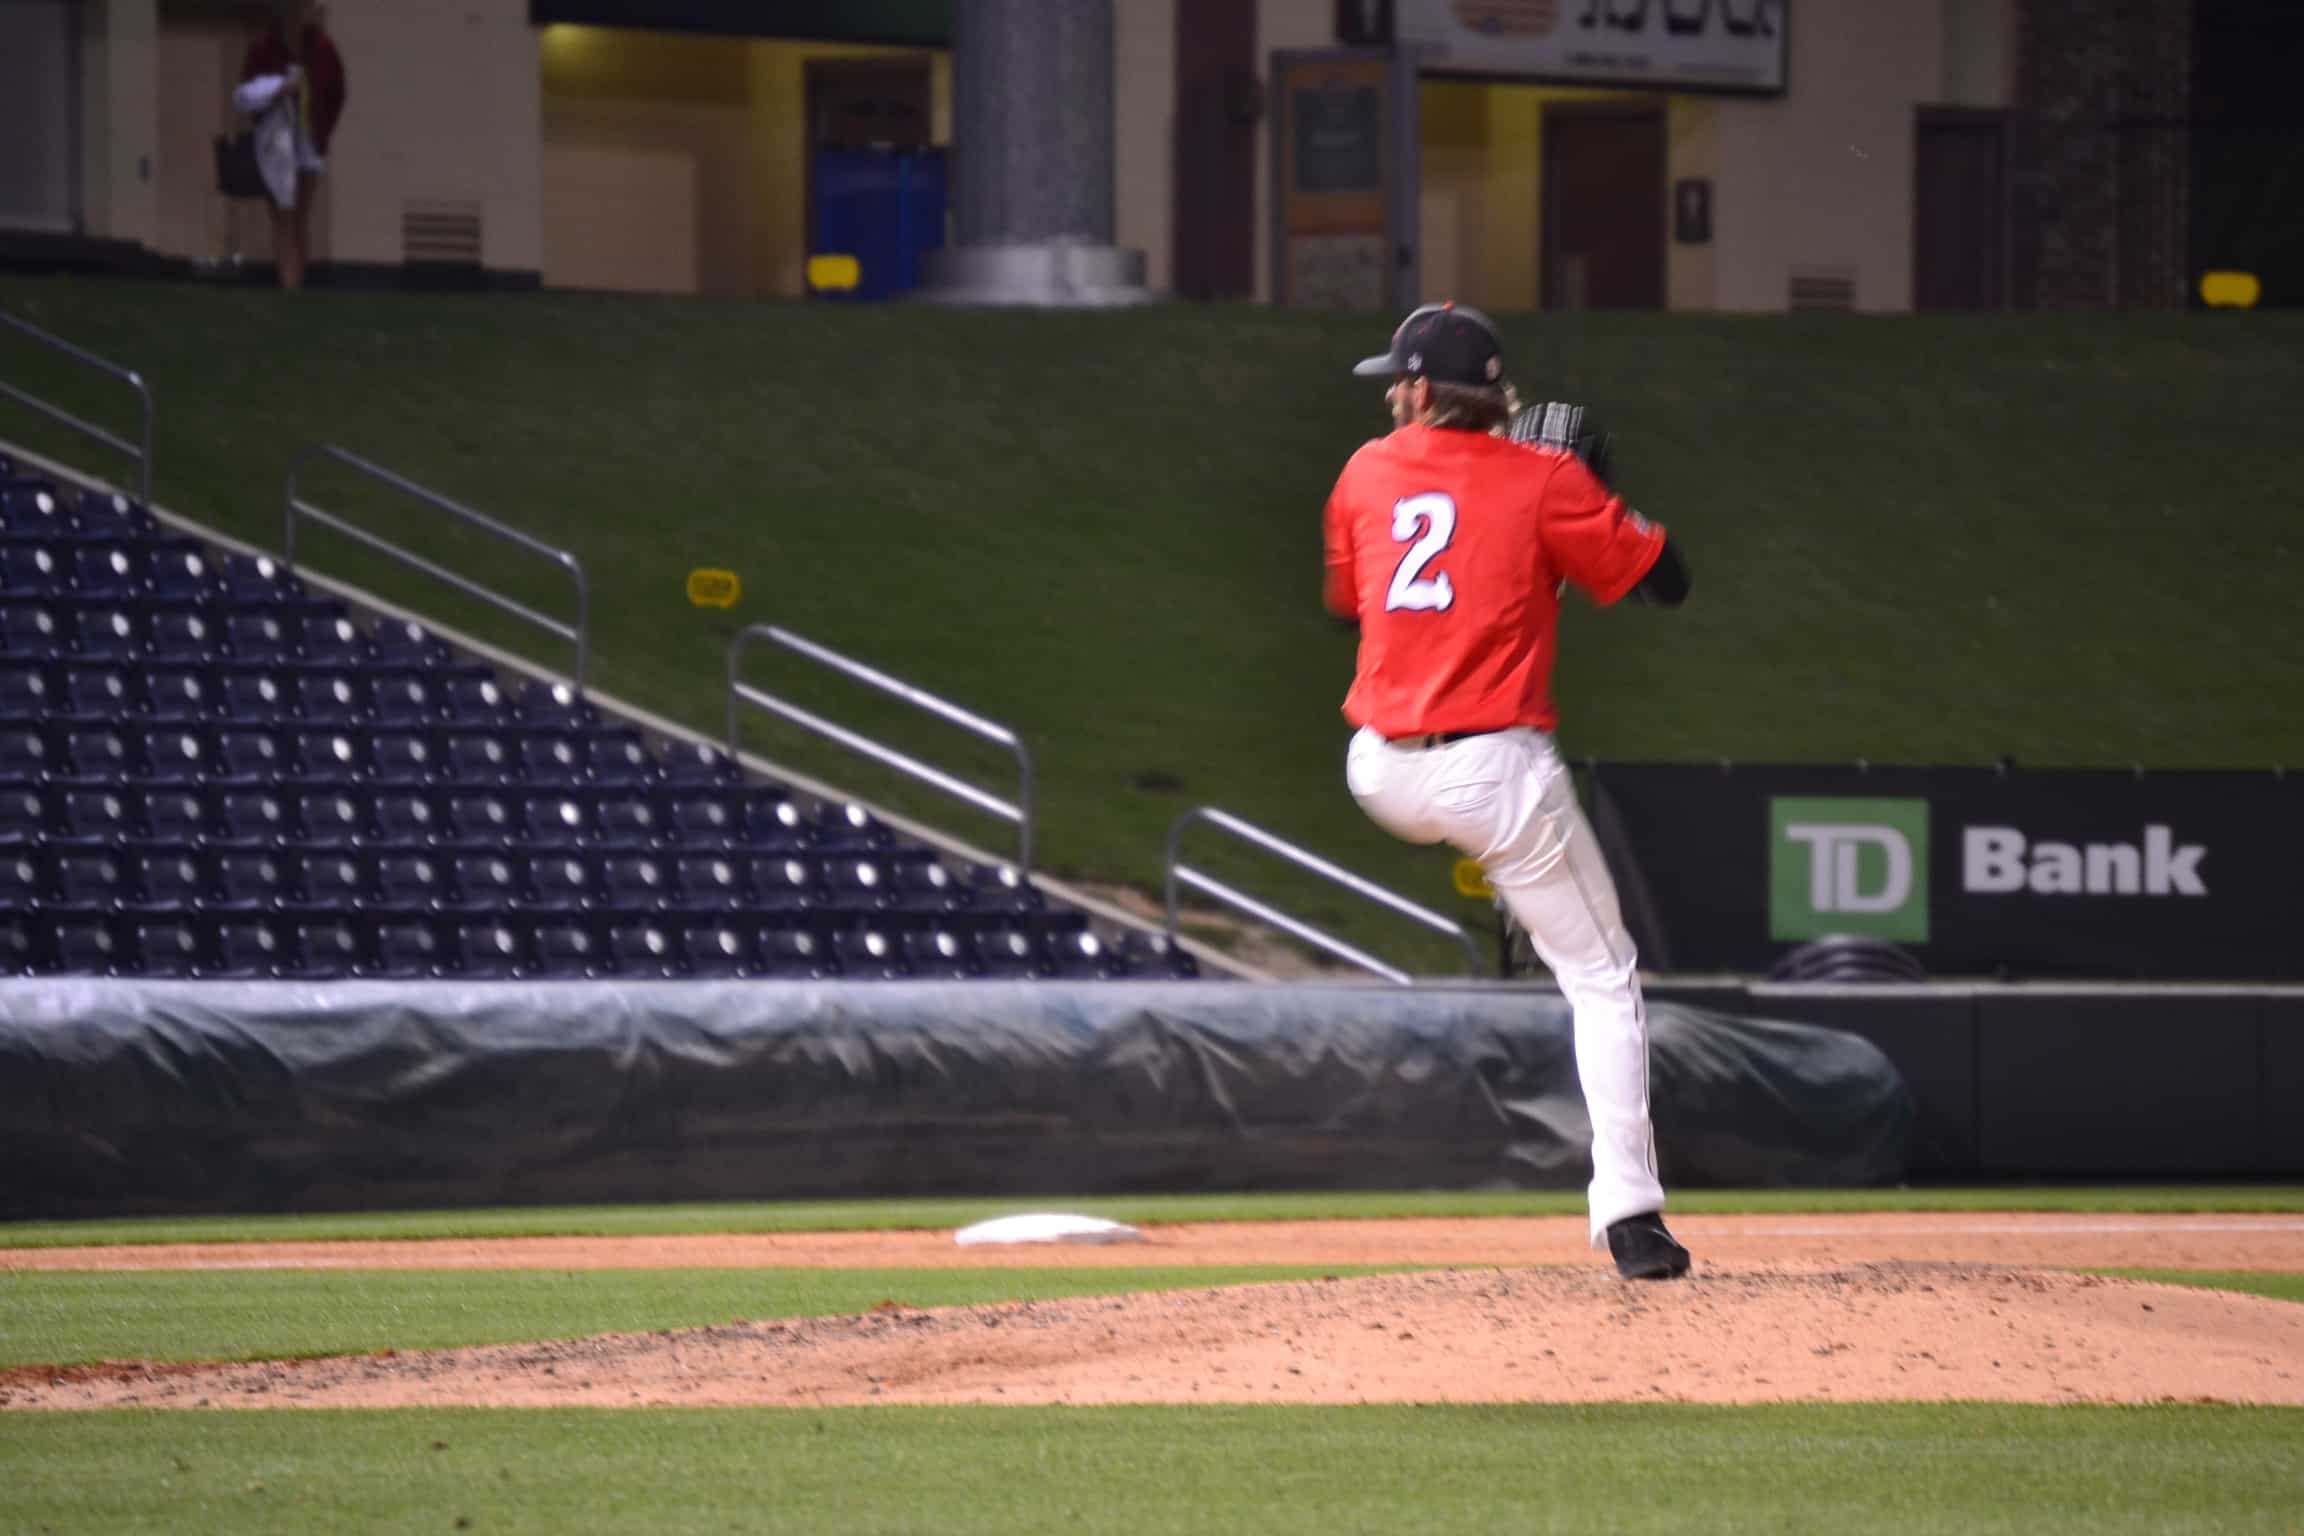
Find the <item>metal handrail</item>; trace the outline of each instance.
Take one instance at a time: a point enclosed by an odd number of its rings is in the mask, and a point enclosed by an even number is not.
[[[726,730],[730,756],[740,755],[739,703],[749,703],[928,784],[993,815],[1018,825],[1018,866],[1030,868],[1033,836],[1032,807],[1034,776],[1030,753],[1019,735],[1009,727],[974,714],[916,686],[775,625],[755,623],[733,636],[727,651]],[[1019,783],[1015,801],[1007,801],[933,766],[739,680],[741,657],[752,641],[762,638],[934,715],[981,738],[1009,748],[1018,760]]]
[[[1464,948],[1468,975],[1479,975],[1484,967],[1475,941],[1457,921],[1405,899],[1255,825],[1218,808],[1205,806],[1184,812],[1172,823],[1167,841],[1165,931],[1173,942],[1179,935],[1179,884],[1189,885],[1299,939],[1397,983],[1411,985],[1414,977],[1321,930],[1179,861],[1183,835],[1194,822],[1204,822],[1282,858],[1421,925],[1454,938]]]
[[[141,445],[133,444],[109,431],[77,417],[29,393],[0,380],[0,393],[95,441],[135,459],[139,465],[138,502],[148,507],[152,499],[153,467],[154,403],[150,388],[137,373],[101,358],[13,315],[0,310],[0,324],[127,384],[137,392],[141,402]]]
[[[291,569],[296,565],[299,517],[322,524],[381,554],[386,555],[573,644],[574,652],[573,682],[580,693],[585,685],[589,654],[589,586],[582,565],[572,553],[546,544],[517,529],[461,505],[414,482],[331,444],[310,444],[298,454],[289,471],[285,496],[284,561]],[[549,617],[383,537],[357,527],[298,496],[298,480],[306,466],[315,458],[328,458],[460,520],[562,566],[575,582],[576,618],[573,625]]]

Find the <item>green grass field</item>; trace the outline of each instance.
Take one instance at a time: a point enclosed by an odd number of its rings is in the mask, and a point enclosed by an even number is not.
[[[289,453],[309,439],[334,440],[578,551],[594,578],[598,683],[707,730],[719,727],[723,645],[737,626],[770,619],[909,676],[1023,732],[1039,764],[1044,867],[1150,888],[1169,821],[1188,804],[1223,804],[1405,892],[1451,908],[1445,854],[1401,848],[1364,822],[1339,783],[1351,638],[1318,613],[1318,508],[1344,456],[1383,425],[1377,394],[1345,369],[1383,339],[1384,320],[1188,306],[1122,313],[1026,314],[563,295],[302,294],[0,276],[0,306],[145,371],[160,398],[160,499],[235,534],[276,546]],[[1684,613],[1572,611],[1560,688],[1572,758],[1935,761],[2243,767],[2304,761],[2304,723],[2272,702],[2304,691],[2291,619],[2303,554],[2287,403],[2304,396],[2304,316],[1932,317],[1503,316],[1523,391],[1585,401],[1615,430],[1622,488],[1684,539],[1698,592]],[[1011,766],[931,722],[762,659],[760,679],[999,785]],[[470,555],[536,605],[563,611],[559,580],[323,475],[306,489],[326,506],[376,514],[438,553]],[[896,791],[867,763],[762,726],[753,744],[999,847],[1005,830],[958,805]],[[311,559],[546,659],[556,652],[321,533]],[[1412,949],[1346,898],[1267,877],[1217,843],[1196,859],[1438,970],[1450,952]],[[2,338],[0,374],[119,424],[125,397]],[[729,613],[688,607],[682,577],[699,564],[737,569],[748,595]],[[55,449],[65,441],[27,412],[0,404],[0,435]]]
[[[2287,1408],[1890,1406],[1300,1407],[166,1411],[0,1414],[0,1528],[11,1532],[790,1531],[1401,1532],[2296,1532],[2304,1521],[2304,1412]],[[0,1271],[0,1366],[110,1358],[246,1358],[524,1340],[864,1310],[884,1300],[931,1306],[1344,1273],[1270,1268],[1174,1270],[201,1271],[124,1274]],[[251,1243],[292,1239],[941,1227],[1000,1209],[992,1201],[392,1214],[0,1227],[0,1245],[191,1239]],[[2299,1212],[2304,1188],[1700,1193],[1678,1203],[1686,1211]],[[1550,1195],[1371,1195],[1129,1199],[1082,1203],[1144,1221],[1559,1213],[1576,1204]],[[2304,1306],[2304,1275],[2121,1270],[2138,1278],[2243,1290]]]

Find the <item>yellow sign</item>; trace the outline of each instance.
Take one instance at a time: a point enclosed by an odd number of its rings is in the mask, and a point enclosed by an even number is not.
[[[847,254],[823,254],[811,257],[807,263],[806,276],[809,287],[819,291],[847,291],[857,287],[861,280],[861,266],[857,258]]]
[[[2253,309],[2261,297],[2261,285],[2257,276],[2251,273],[2219,270],[2204,273],[2200,282],[2200,292],[2203,301],[2208,307]]]
[[[1453,884],[1459,895],[1472,899],[1493,899],[1494,892],[1477,860],[1470,858],[1458,858],[1453,867]]]
[[[697,607],[731,608],[741,598],[741,583],[735,572],[724,570],[700,568],[691,571],[687,577],[686,590],[689,601]]]

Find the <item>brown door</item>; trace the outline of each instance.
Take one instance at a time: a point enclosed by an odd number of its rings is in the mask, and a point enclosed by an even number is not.
[[[1261,100],[1255,61],[1255,5],[1236,0],[1178,0],[1173,209],[1172,287],[1179,297],[1202,300],[1246,298],[1253,291],[1256,124]]]
[[[2007,305],[2008,241],[2005,119],[1999,112],[1921,107],[1916,125],[1913,303],[1916,310],[1999,310]]]
[[[1542,302],[1547,309],[1656,309],[1665,306],[1666,133],[1663,110],[1653,106],[1593,106],[1558,104],[1545,107],[1542,125]]]

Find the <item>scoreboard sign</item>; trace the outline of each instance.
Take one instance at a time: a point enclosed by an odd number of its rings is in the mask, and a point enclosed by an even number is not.
[[[1789,0],[1390,0],[1388,17],[1396,46],[1416,53],[1426,71],[1540,79],[1582,84],[1780,94],[1787,77]]]

